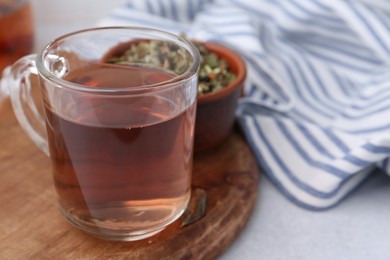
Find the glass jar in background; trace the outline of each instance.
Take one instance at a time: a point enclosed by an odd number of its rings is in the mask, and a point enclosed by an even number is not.
[[[7,66],[11,64],[21,57],[32,52],[34,39],[33,38],[33,20],[31,6],[28,0],[0,0],[0,72]]]
[[[27,0],[0,0],[0,75],[3,70],[21,57],[32,52],[34,40],[34,30],[32,10],[30,2]],[[4,82],[0,80],[0,106],[9,94],[8,86]]]

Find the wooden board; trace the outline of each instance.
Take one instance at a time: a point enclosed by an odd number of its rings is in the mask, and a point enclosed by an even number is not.
[[[194,162],[193,189],[203,189],[207,195],[206,212],[202,219],[181,228],[182,219],[178,220],[156,236],[141,241],[131,242],[113,242],[96,239],[71,226],[60,213],[56,206],[56,197],[52,181],[49,159],[41,152],[35,146],[22,131],[11,111],[10,104],[6,103],[0,109],[0,259],[212,259],[223,253],[237,237],[249,218],[257,198],[258,180],[258,170],[252,154],[245,141],[236,129],[227,142],[215,150],[196,155]]]

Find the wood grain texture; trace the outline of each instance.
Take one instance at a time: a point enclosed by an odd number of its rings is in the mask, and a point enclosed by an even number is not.
[[[48,158],[38,150],[22,131],[11,112],[11,106],[7,103],[0,108],[0,259],[213,259],[224,252],[237,237],[249,218],[257,198],[258,182],[258,169],[250,149],[236,129],[223,145],[209,152],[197,154],[194,159],[193,188],[205,189],[207,196],[207,205],[204,217],[190,225],[181,228],[181,218],[158,234],[145,240],[134,242],[113,242],[96,239],[71,226],[60,213],[56,206],[56,197]]]

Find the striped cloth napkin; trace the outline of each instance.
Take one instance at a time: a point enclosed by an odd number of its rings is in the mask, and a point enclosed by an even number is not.
[[[221,42],[238,51],[246,61],[248,68],[248,76],[245,86],[245,96],[240,100],[237,117],[263,171],[290,200],[303,207],[314,210],[325,209],[335,205],[378,169],[390,174],[390,2],[386,0],[344,0],[154,0],[132,1],[128,0],[100,22],[99,26],[118,25],[146,26],[176,33],[185,32],[191,38]]]

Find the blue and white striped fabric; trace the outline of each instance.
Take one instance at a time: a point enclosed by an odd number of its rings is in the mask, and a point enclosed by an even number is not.
[[[240,101],[237,115],[240,123],[263,171],[286,196],[297,204],[310,209],[324,209],[333,206],[379,168],[390,174],[390,2],[386,0],[344,0],[154,0],[128,0],[98,25],[140,25],[178,33],[184,32],[192,38],[222,42],[237,50],[245,59],[248,66],[248,76],[245,86],[245,96]]]

